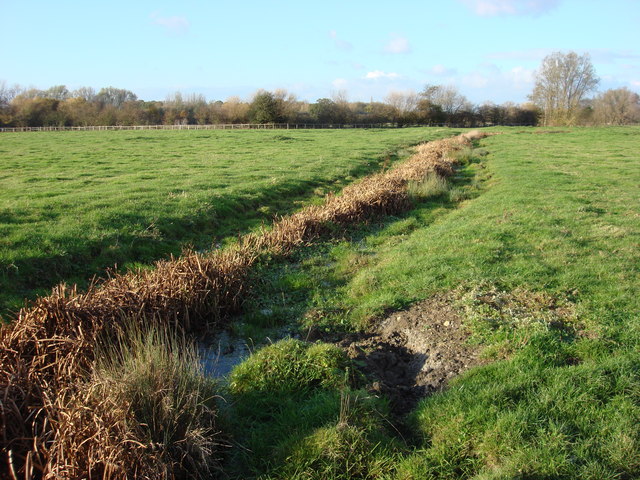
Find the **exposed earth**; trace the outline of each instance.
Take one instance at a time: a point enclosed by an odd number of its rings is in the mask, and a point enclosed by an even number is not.
[[[371,391],[389,396],[394,414],[401,415],[410,411],[421,398],[446,387],[448,381],[465,370],[481,363],[479,356],[480,348],[467,342],[469,335],[463,324],[460,316],[452,306],[451,301],[441,297],[434,297],[415,304],[405,311],[395,312],[380,322],[376,332],[365,334],[352,334],[337,342],[339,346],[343,347],[371,382]]]

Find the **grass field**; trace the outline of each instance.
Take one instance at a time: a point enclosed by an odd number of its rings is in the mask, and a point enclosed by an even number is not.
[[[639,127],[554,131],[510,129],[481,141],[482,155],[461,168],[446,193],[419,204],[411,213],[352,231],[347,236],[304,251],[290,261],[264,267],[256,277],[256,296],[248,305],[241,334],[294,322],[303,333],[312,325],[328,332],[352,331],[375,323],[387,313],[434,295],[447,295],[463,314],[473,342],[482,348],[487,365],[474,369],[451,382],[449,389],[424,399],[402,423],[403,437],[386,423],[389,413],[371,395],[351,389],[300,390],[290,403],[277,391],[245,406],[240,395],[236,433],[255,453],[239,460],[241,475],[265,475],[269,478],[350,478],[341,471],[357,472],[355,478],[594,478],[638,478],[640,474],[640,184]],[[345,394],[356,401],[350,408],[357,412],[351,421],[343,422]]]
[[[34,298],[62,280],[85,285],[90,277],[116,265],[122,268],[147,264],[157,259],[179,254],[185,246],[204,249],[298,207],[367,173],[378,170],[386,162],[393,162],[406,146],[451,134],[447,129],[405,129],[401,130],[259,131],[62,132],[58,133],[3,134],[0,143],[0,315],[21,306],[24,298]]]
[[[384,479],[630,479],[640,477],[640,155],[640,127],[558,129],[502,129],[456,155],[460,162],[453,176],[408,185],[415,205],[409,212],[342,229],[286,256],[266,255],[252,268],[250,295],[230,328],[242,340],[283,337],[289,332],[325,341],[312,343],[287,338],[258,349],[214,390],[221,398],[216,425],[223,431],[220,464],[226,478],[301,479],[379,478]],[[207,246],[184,233],[197,228],[222,241],[234,232],[248,230],[276,211],[287,212],[304,202],[314,202],[321,190],[338,188],[346,175],[356,176],[381,167],[390,151],[423,137],[433,138],[454,132],[427,129],[406,131],[286,132],[240,132],[226,139],[228,150],[238,149],[237,183],[229,184],[224,198],[232,203],[223,218],[206,183],[219,180],[219,173],[206,180],[204,166],[196,177],[147,179],[156,193],[147,198],[148,209],[165,203],[152,200],[169,197],[168,183],[190,181],[203,187],[203,197],[186,193],[175,201],[184,206],[178,222],[183,230],[174,233],[178,249],[183,235],[200,249]],[[330,342],[353,332],[373,330],[388,314],[396,314],[417,302],[437,298],[458,313],[462,327],[469,332],[468,344],[481,351],[481,364],[450,380],[446,389],[427,395],[407,413],[396,408],[387,396],[359,372],[360,364]],[[138,377],[131,378],[150,393],[123,392],[122,398],[154,399],[153,408],[143,406],[144,413],[167,410],[160,369],[150,368],[144,341]],[[287,184],[304,144],[315,142],[308,155],[319,156],[315,167],[293,182]],[[132,370],[125,357],[104,367],[104,376],[116,384]],[[122,186],[105,188],[124,204],[137,190],[123,173]],[[190,412],[209,411],[210,387],[205,381],[199,389]],[[94,138],[94,149],[106,149],[139,133]],[[262,176],[251,180],[272,141],[283,156],[262,166]],[[195,141],[182,131],[166,149],[182,153]],[[179,445],[165,445],[173,459],[198,451],[180,440]],[[354,156],[331,166],[325,156],[331,147]],[[206,228],[187,223],[194,217],[217,219]],[[205,145],[222,144],[217,132],[202,138],[202,153]],[[96,187],[67,209],[98,198]],[[209,199],[213,210],[199,217],[198,202]],[[22,175],[22,188],[14,187],[15,199],[36,174]],[[137,231],[162,217],[157,214],[137,223]],[[281,182],[271,182],[275,164],[282,165]],[[106,226],[125,211],[120,204],[105,221]],[[138,151],[148,171],[158,164]],[[47,209],[46,199],[22,201],[39,203],[41,217]],[[170,234],[164,232],[148,245],[164,243]],[[166,417],[169,431],[177,425],[176,415]],[[192,371],[169,363],[166,371]],[[76,134],[60,134],[60,138],[82,141]],[[122,217],[120,227],[131,232],[132,226]],[[250,213],[262,207],[270,212],[264,216]],[[165,350],[150,340],[156,356]],[[134,255],[126,255],[126,262],[142,261]],[[139,179],[141,167],[130,178]],[[155,383],[145,380],[152,372]]]

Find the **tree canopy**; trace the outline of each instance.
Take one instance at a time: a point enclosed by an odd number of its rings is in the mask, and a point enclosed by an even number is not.
[[[556,52],[549,55],[543,59],[541,66],[536,75],[535,86],[530,98],[543,112],[543,124],[548,125],[571,125],[576,123],[579,117],[581,104],[586,95],[594,91],[600,82],[588,54],[580,55],[574,52],[565,53]]]

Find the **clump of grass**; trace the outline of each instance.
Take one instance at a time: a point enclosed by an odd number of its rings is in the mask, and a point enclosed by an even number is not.
[[[483,284],[460,294],[459,304],[464,310],[472,329],[473,337],[476,341],[489,343],[493,346],[485,350],[485,355],[502,357],[512,354],[519,345],[527,344],[533,335],[544,334],[554,329],[561,337],[574,337],[578,335],[580,327],[577,318],[574,304],[568,298],[541,292],[532,292],[522,288],[517,288],[510,291],[504,291],[493,285]]]
[[[470,145],[459,150],[451,153],[453,158],[457,163],[465,165],[470,163],[474,158],[474,150]]]
[[[457,186],[452,188],[448,192],[448,197],[451,202],[456,203],[466,200],[471,198],[472,192],[470,192],[469,188],[461,187]]]
[[[204,375],[194,346],[166,328],[156,327],[145,329],[138,326],[128,326],[125,334],[99,348],[92,381],[99,386],[98,391],[113,404],[126,406],[127,429],[136,441],[146,446],[154,461],[156,474],[161,474],[171,478],[210,478],[219,468],[221,449],[221,435],[217,425],[216,384]]]
[[[480,158],[488,155],[489,151],[484,148],[475,148],[470,145],[462,148],[458,150],[451,152],[452,159],[459,164],[466,165],[475,161]]]
[[[287,339],[261,349],[233,370],[229,385],[234,406],[231,412],[231,423],[235,435],[234,440],[244,447],[236,451],[228,469],[240,478],[252,477],[289,479],[294,478],[374,478],[389,469],[398,446],[385,429],[383,419],[388,408],[386,402],[363,391],[350,388],[358,381],[352,377],[350,362],[343,351],[333,345],[320,343],[311,344],[297,340]]]
[[[376,438],[375,433],[364,428],[348,424],[339,424],[318,429],[298,443],[284,466],[269,477],[287,479],[295,478],[314,479],[370,479],[379,478],[393,470],[394,457],[393,448],[388,439]]]
[[[434,172],[428,172],[422,180],[413,180],[408,183],[408,191],[410,196],[415,199],[419,199],[423,200],[440,196],[446,193],[449,189],[448,181],[443,177]]]
[[[344,352],[336,346],[321,343],[311,344],[294,339],[287,339],[263,348],[255,353],[231,372],[229,386],[231,393],[236,394],[255,392],[292,392],[317,388],[332,389],[343,385],[345,381],[345,371],[349,365],[349,361]]]

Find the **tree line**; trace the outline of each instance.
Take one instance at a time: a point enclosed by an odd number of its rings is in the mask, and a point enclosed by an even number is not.
[[[330,125],[365,124],[476,126],[503,125],[548,125],[627,124],[640,122],[640,96],[625,88],[609,90],[588,99],[587,94],[594,92],[599,82],[588,55],[580,56],[573,52],[566,54],[558,52],[545,58],[536,76],[536,82],[528,103],[518,104],[509,102],[499,105],[490,102],[475,106],[453,86],[426,85],[421,92],[392,92],[381,102],[350,102],[344,92],[338,92],[330,98],[321,98],[312,103],[297,98],[295,94],[284,90],[268,91],[259,89],[249,101],[233,96],[223,101],[207,101],[203,95],[174,93],[162,101],[143,101],[129,90],[105,86],[97,92],[92,87],[83,87],[72,91],[62,84],[43,90],[16,86],[10,87],[0,81],[0,127],[148,125],[277,123]]]
[[[70,92],[63,84],[44,90],[10,87],[0,83],[0,126],[11,127],[120,125],[255,124],[280,123],[322,125],[366,124],[423,125],[452,125],[471,126],[501,124],[536,125],[538,113],[534,106],[509,103],[498,105],[488,103],[478,106],[473,105],[453,87],[428,85],[423,92],[392,92],[381,102],[348,101],[344,93],[340,92],[329,98],[321,98],[312,103],[297,98],[295,94],[284,90],[269,91],[259,90],[249,101],[233,96],[223,101],[207,101],[203,95],[174,93],[162,101],[141,101],[132,91],[111,87],[103,88],[97,92],[87,86]]]

